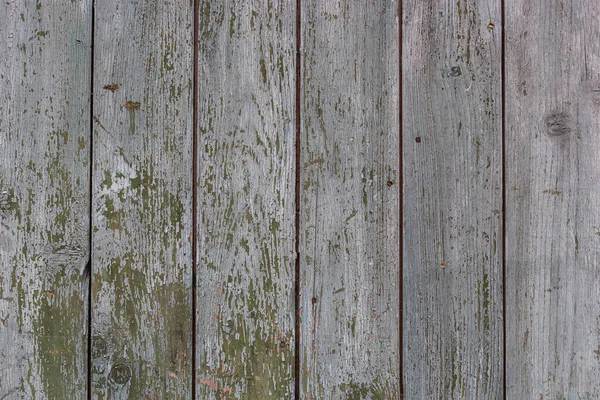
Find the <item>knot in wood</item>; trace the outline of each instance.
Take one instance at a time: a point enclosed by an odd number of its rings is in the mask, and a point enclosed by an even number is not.
[[[570,121],[570,117],[568,113],[561,111],[556,110],[548,114],[545,118],[546,131],[549,136],[560,136],[571,133]]]

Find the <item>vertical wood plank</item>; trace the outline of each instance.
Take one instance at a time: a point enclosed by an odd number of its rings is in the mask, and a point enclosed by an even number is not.
[[[93,322],[93,398],[100,399],[189,398],[191,393],[192,269],[192,152],[193,4],[188,0],[158,1],[150,0],[126,2],[108,0],[96,2],[94,77],[93,253],[92,262]]]
[[[456,399],[475,398],[499,398],[503,397],[502,304],[502,276],[501,75],[501,23],[500,0],[403,0],[403,121],[404,221],[403,300],[404,356],[403,371],[406,397],[411,399],[432,398]]]
[[[300,306],[301,320],[300,347],[301,399],[333,398],[364,398],[395,399],[399,397],[399,155],[399,37],[398,4],[394,1],[330,1],[303,0],[301,14],[302,82],[300,262],[301,270]]]
[[[261,399],[291,399],[294,393],[294,347],[295,139],[295,1],[285,0],[217,1],[208,0],[200,2],[198,94],[199,98],[198,195],[197,372],[197,396],[204,399],[238,398]]]
[[[81,399],[86,397],[86,337],[87,279],[85,273],[89,251],[89,153],[91,1],[61,2],[36,2],[8,1],[0,6],[0,143],[0,399]]]
[[[592,0],[575,2],[553,1],[540,3],[518,0],[506,8],[506,54],[507,212],[506,231],[507,239],[507,398],[564,399],[595,399],[600,397],[600,166],[600,28],[598,24],[600,4]]]

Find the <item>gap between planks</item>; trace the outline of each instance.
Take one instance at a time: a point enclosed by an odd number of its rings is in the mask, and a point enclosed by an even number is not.
[[[199,53],[198,35],[199,19],[199,4],[200,0],[194,0],[193,9],[194,14],[193,21],[193,53],[192,102],[192,152],[193,156],[192,167],[192,250],[192,325],[191,333],[192,335],[192,371],[191,376],[192,380],[191,395],[192,399],[196,399],[197,349],[197,329],[196,324],[197,302],[197,222],[198,201],[197,199],[198,193],[197,189],[198,173],[198,152],[197,148],[198,142],[198,75]]]
[[[300,400],[300,252],[299,248],[300,230],[300,198],[301,176],[300,178],[301,158],[300,138],[301,130],[301,26],[301,0],[297,0],[296,5],[296,53],[295,82],[295,111],[296,115],[295,128],[295,200],[295,256],[296,254],[294,277],[295,280],[294,285],[295,291],[294,295],[295,303],[295,327],[294,370],[294,396],[295,400]]]
[[[502,282],[502,367],[503,374],[502,383],[502,398],[506,400],[506,367],[507,363],[506,346],[506,253],[506,173],[505,175],[506,165],[505,161],[506,137],[505,128],[506,124],[505,109],[506,102],[505,89],[506,76],[505,61],[505,0],[500,0],[501,32],[501,70],[500,74],[501,82],[501,188],[501,200],[502,218],[501,222],[502,244],[502,256],[501,260]]]
[[[87,301],[87,396],[88,400],[92,400],[92,302],[92,240],[93,212],[92,208],[93,194],[93,152],[94,116],[94,99],[93,95],[94,85],[94,59],[95,19],[95,1],[91,0],[91,32],[90,55],[91,59],[90,66],[90,101],[89,105],[90,109],[89,130],[89,169],[88,218],[88,261],[84,273],[84,277],[87,272],[87,288],[88,292]]]

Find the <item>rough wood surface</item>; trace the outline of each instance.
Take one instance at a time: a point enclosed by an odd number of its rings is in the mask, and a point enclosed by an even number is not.
[[[92,298],[93,315],[92,319],[93,397],[99,399],[188,399],[191,393],[192,323],[192,170],[193,5],[188,1],[111,1],[97,1],[95,10],[93,179]]]
[[[0,4],[0,46],[2,53],[0,60],[0,399],[82,399],[86,397],[86,339],[87,277],[84,272],[88,259],[89,217],[89,137],[91,1],[63,2],[36,2],[11,1]]]
[[[449,399],[498,399],[503,397],[502,303],[501,93],[501,23],[500,0],[403,0],[403,144],[404,198],[403,303],[404,355],[403,371],[406,399]]]
[[[307,399],[357,399],[361,398],[396,399],[399,395],[399,134],[399,37],[398,4],[394,1],[364,1],[342,0],[338,2],[302,0],[301,129],[301,174],[300,263],[301,268],[300,397]]]
[[[506,304],[507,336],[507,398],[564,399],[596,399],[600,397],[600,121],[600,28],[600,3],[592,0],[575,2],[553,1],[538,3],[520,0],[507,7],[506,26],[506,113],[507,155],[506,162],[507,218],[506,222],[507,248]]]
[[[198,192],[197,375],[198,397],[205,399],[237,398],[260,399],[291,399],[294,392],[294,341],[295,129],[295,1],[214,1],[200,2],[198,91],[199,97]]]

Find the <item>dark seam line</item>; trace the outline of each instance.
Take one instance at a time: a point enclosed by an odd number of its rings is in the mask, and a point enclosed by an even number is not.
[[[400,362],[399,371],[400,398],[404,399],[405,394],[404,392],[403,363],[404,365],[403,342],[404,335],[403,326],[403,247],[403,161],[403,89],[402,80],[403,76],[402,49],[402,43],[403,37],[402,33],[403,23],[403,0],[399,0],[398,5],[398,16],[399,20],[398,35],[399,41],[398,46],[399,50],[398,54],[399,64],[399,87],[398,94],[399,98],[398,102],[399,130],[399,180],[398,184],[399,190],[399,279],[399,359]]]
[[[505,100],[506,96],[505,83],[506,79],[505,60],[505,4],[504,0],[500,0],[501,14],[501,107],[501,145],[502,149],[501,153],[502,199],[502,222],[501,226],[502,232],[502,314],[503,358],[503,398],[506,399],[506,373],[507,369],[506,340],[506,247],[506,160],[506,134],[505,130],[506,122],[505,112],[506,104]]]
[[[192,176],[192,188],[193,192],[192,199],[192,297],[192,372],[192,387],[191,389],[192,399],[196,399],[197,345],[196,346],[197,336],[196,322],[197,308],[197,209],[197,195],[198,161],[197,153],[198,137],[198,60],[199,56],[198,39],[199,3],[200,0],[195,0],[193,6],[194,10],[193,25],[193,61],[192,108],[193,116],[192,139],[193,167]]]
[[[88,198],[88,259],[84,276],[87,274],[88,281],[87,284],[88,294],[87,303],[87,396],[88,400],[92,400],[92,304],[92,250],[93,236],[92,232],[93,222],[92,210],[93,196],[93,171],[94,159],[93,155],[94,129],[94,103],[93,99],[94,83],[94,49],[95,27],[95,0],[91,0],[91,30],[90,53],[90,112],[89,129],[90,133],[89,158],[88,184],[89,189]]]
[[[300,252],[299,248],[300,232],[300,186],[301,150],[300,146],[301,120],[301,38],[301,0],[297,0],[296,7],[296,66],[295,70],[296,76],[295,89],[296,93],[295,113],[296,111],[295,132],[295,196],[295,253],[296,257],[295,264],[295,329],[294,372],[295,386],[294,399],[299,400],[300,396]]]

